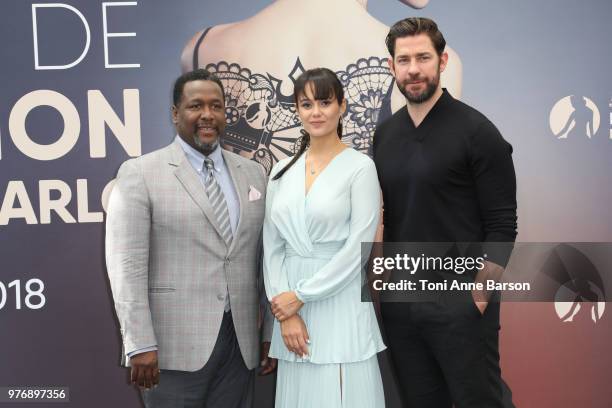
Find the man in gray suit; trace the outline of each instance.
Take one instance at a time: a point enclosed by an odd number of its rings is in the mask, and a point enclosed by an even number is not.
[[[121,166],[109,202],[106,229],[106,257],[108,273],[123,340],[122,363],[131,367],[131,381],[143,388],[143,399],[147,407],[252,407],[253,371],[258,362],[259,326],[265,313],[259,292],[263,293],[259,278],[260,240],[264,211],[266,176],[264,169],[256,163],[219,148],[219,139],[225,128],[225,103],[222,84],[218,78],[204,70],[195,70],[176,79],[173,95],[172,117],[178,135],[169,146],[126,162]],[[273,372],[276,361],[267,358],[271,325],[265,324],[265,341],[262,345],[263,373]]]

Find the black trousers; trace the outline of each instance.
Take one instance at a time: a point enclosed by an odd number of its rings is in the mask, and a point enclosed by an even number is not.
[[[254,378],[254,370],[249,370],[244,363],[239,347],[230,311],[225,313],[213,351],[209,359],[202,369],[193,372],[166,370],[161,370],[159,386],[150,390],[142,391],[143,401],[147,408],[251,408],[253,404]]]
[[[380,308],[392,363],[405,407],[414,408],[474,408],[492,408],[512,406],[511,400],[504,402],[504,394],[509,395],[509,390],[504,391],[499,362],[498,340],[500,303],[490,301],[483,316],[472,301],[455,299],[442,295],[436,302],[408,303],[383,303]]]

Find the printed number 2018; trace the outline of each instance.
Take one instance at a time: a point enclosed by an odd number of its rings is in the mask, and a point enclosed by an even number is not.
[[[45,305],[46,299],[43,293],[44,289],[44,282],[36,277],[25,282],[25,295],[24,302],[26,307],[30,309],[40,309]],[[22,299],[21,280],[14,280],[6,285],[0,281],[0,310],[4,307],[7,301],[8,295],[11,291],[13,289],[15,296],[15,309],[22,309]]]

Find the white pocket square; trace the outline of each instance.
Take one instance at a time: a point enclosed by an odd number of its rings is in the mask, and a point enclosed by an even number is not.
[[[255,187],[251,186],[249,186],[249,190],[248,195],[249,201],[255,201],[260,199],[261,198],[261,194]]]

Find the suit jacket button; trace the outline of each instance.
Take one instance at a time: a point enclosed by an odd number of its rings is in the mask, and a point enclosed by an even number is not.
[[[217,296],[218,300],[223,301],[225,299],[225,295],[223,294],[218,294]]]

